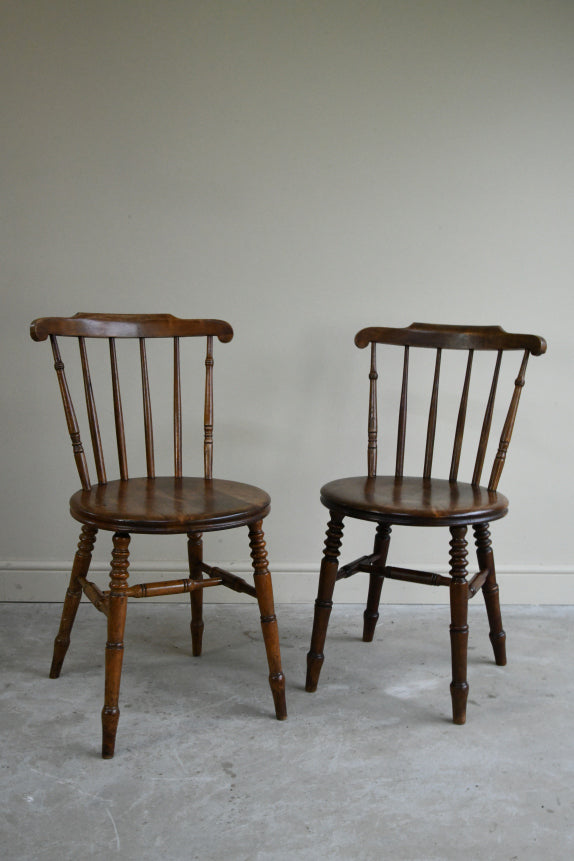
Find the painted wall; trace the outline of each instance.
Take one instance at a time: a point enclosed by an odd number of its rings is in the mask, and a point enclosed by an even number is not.
[[[33,345],[26,332],[33,317],[90,311],[167,311],[180,316],[222,317],[234,324],[236,339],[216,351],[216,475],[259,484],[271,493],[274,507],[265,527],[279,595],[286,600],[313,598],[326,521],[317,493],[324,480],[365,471],[368,356],[353,346],[353,335],[364,324],[406,325],[413,321],[498,323],[510,330],[535,332],[548,338],[549,354],[531,362],[514,441],[500,488],[511,497],[511,516],[493,528],[499,566],[513,600],[573,600],[574,569],[569,548],[572,408],[573,140],[574,4],[567,2],[356,0],[226,0],[6,2],[2,3],[2,296],[1,335],[2,475],[0,570],[3,597],[45,597],[73,554],[78,529],[67,513],[67,498],[77,485],[47,345]],[[441,530],[397,531],[391,554],[393,564],[448,565],[447,535]],[[184,540],[144,538],[133,543],[135,566],[178,570],[185,558]],[[206,553],[213,562],[248,559],[244,532],[213,536]],[[369,552],[372,528],[350,523],[344,558]],[[101,540],[96,565],[105,568],[109,544]],[[424,421],[423,406],[415,404],[413,434]],[[400,584],[389,584],[387,599],[403,600]],[[407,585],[417,601],[432,597]],[[549,573],[545,582],[533,577],[540,568]]]

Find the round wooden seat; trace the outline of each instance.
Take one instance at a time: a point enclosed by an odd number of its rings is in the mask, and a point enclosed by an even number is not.
[[[70,512],[75,519],[94,527],[118,532],[171,534],[210,531],[246,525],[267,516],[270,506],[270,497],[266,492],[255,486],[231,481],[196,477],[157,477],[153,478],[134,478],[95,485],[89,491],[83,490],[77,492],[70,498]]]
[[[467,483],[432,478],[381,476],[371,478],[360,476],[338,479],[325,485],[321,488],[321,502],[330,510],[361,519],[407,525],[444,526],[488,522],[504,517],[508,509],[508,499],[500,493]]]

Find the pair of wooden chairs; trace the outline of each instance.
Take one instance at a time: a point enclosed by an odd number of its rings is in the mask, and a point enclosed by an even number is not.
[[[262,523],[270,508],[270,496],[256,486],[213,478],[213,342],[229,342],[234,334],[229,323],[217,320],[186,320],[167,315],[124,315],[78,314],[70,318],[42,318],[32,322],[31,337],[39,342],[49,338],[81,488],[70,498],[70,513],[82,526],[54,649],[50,678],[58,678],[70,641],[70,635],[82,593],[107,617],[102,757],[113,757],[119,714],[119,694],[128,599],[190,592],[192,654],[199,657],[202,647],[202,591],[217,584],[257,598],[270,673],[269,678],[277,719],[286,719],[285,681],[281,666],[278,630]],[[330,518],[321,568],[309,657],[306,690],[315,691],[324,657],[323,651],[335,582],[362,570],[370,575],[363,640],[373,640],[383,580],[389,578],[449,587],[451,614],[453,720],[459,724],[465,721],[467,694],[467,601],[482,588],[486,604],[496,664],[506,664],[505,641],[488,523],[506,515],[509,501],[496,491],[511,437],[529,356],[543,354],[546,342],[537,336],[509,334],[498,327],[467,327],[414,324],[404,329],[366,328],[354,338],[358,347],[371,346],[367,476],[335,480],[321,488],[321,502],[329,509]],[[203,450],[204,477],[187,477],[183,469],[181,338],[206,338]],[[404,347],[395,474],[377,476],[377,344]],[[148,340],[160,338],[173,340],[173,464],[172,475],[156,475],[150,376],[148,369]],[[173,581],[128,585],[129,541],[134,533],[187,535],[190,577]],[[422,477],[404,476],[410,349],[419,347],[436,350]],[[387,566],[386,562],[392,525],[450,527],[450,576]],[[432,477],[442,350],[465,350],[468,356],[458,412],[448,481]],[[121,395],[118,340],[136,340],[143,401],[146,476],[128,476],[127,438]],[[458,476],[470,389],[473,358],[476,351],[494,351],[496,356],[471,483],[460,482]],[[113,412],[120,479],[108,481],[87,343],[92,338],[108,341]],[[203,534],[244,526],[248,529],[255,584],[203,561]],[[524,353],[487,487],[481,484],[503,352],[519,350]],[[98,483],[92,482],[58,339],[77,338],[87,417]],[[377,523],[374,552],[339,568],[338,562],[345,516]],[[96,536],[100,529],[114,533],[109,590],[103,591],[87,578]],[[467,580],[467,526],[474,527],[479,572]]]

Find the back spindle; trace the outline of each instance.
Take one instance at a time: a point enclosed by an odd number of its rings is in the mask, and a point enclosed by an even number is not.
[[[427,431],[423,476],[426,480],[431,477],[436,427],[437,418],[439,385],[440,371],[442,348],[438,348],[436,354],[435,368]]]
[[[371,361],[369,377],[370,382],[369,393],[368,437],[368,476],[373,478],[376,474],[377,466],[377,437],[378,433],[377,410],[377,391],[376,389],[378,376],[376,364],[376,345],[373,341],[371,344]]]
[[[518,376],[515,381],[515,385],[511,401],[502,432],[498,449],[493,466],[488,486],[489,490],[496,491],[504,465],[511,438],[516,416],[521,393],[525,383],[525,376],[529,355],[529,351],[525,350],[519,372]]]
[[[403,371],[398,423],[397,448],[395,477],[399,478],[403,477],[407,413],[408,385],[409,353],[409,346],[407,345],[404,349]]]
[[[463,439],[467,409],[474,350],[469,349],[466,371],[456,427],[454,444],[449,479],[451,481],[457,481]]]
[[[213,367],[214,363],[213,354],[213,336],[207,336],[207,346],[205,364],[206,369],[205,390],[204,423],[204,475],[206,479],[212,479],[213,467]]]
[[[110,357],[111,367],[114,408],[114,414],[116,433],[116,437],[120,474],[121,480],[128,480],[128,474],[127,457],[123,414],[121,398],[119,377],[115,339],[109,338]]]
[[[151,403],[146,351],[145,338],[139,337],[142,380],[143,406],[145,435],[146,456],[147,474],[148,478],[155,478],[154,449]]]
[[[86,458],[81,440],[79,428],[65,373],[65,367],[61,357],[57,340],[55,335],[50,335],[50,339],[54,358],[54,367],[56,371],[65,413],[67,426],[81,483],[83,489],[90,491],[91,485]]]
[[[503,351],[499,350],[497,356],[491,387],[483,421],[473,476],[472,483],[475,486],[479,486],[489,437],[499,376]]]
[[[180,344],[179,337],[174,337],[174,405],[174,467],[175,477],[182,477],[182,426],[181,403],[180,351]]]
[[[86,345],[84,336],[78,338],[80,352],[88,419],[96,469],[99,484],[105,484],[107,483],[101,439],[94,394],[91,379]]]

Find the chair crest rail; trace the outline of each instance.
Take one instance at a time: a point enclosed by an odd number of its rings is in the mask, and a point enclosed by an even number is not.
[[[368,327],[360,330],[355,337],[356,347],[365,348],[370,342],[393,345],[470,350],[513,350],[526,349],[533,355],[542,355],[546,350],[546,341],[542,338],[534,335],[509,333],[499,326],[475,326],[471,327],[450,325],[438,325],[419,323],[413,323],[408,328]]]
[[[103,338],[140,338],[202,336],[216,336],[222,342],[230,342],[233,336],[233,329],[229,323],[215,319],[181,319],[169,314],[130,315],[92,314],[80,313],[68,318],[57,317],[39,318],[32,322],[30,332],[32,339],[38,341],[44,340],[50,335]]]

